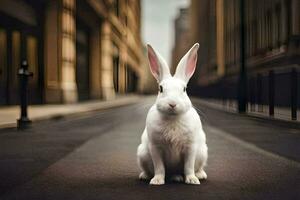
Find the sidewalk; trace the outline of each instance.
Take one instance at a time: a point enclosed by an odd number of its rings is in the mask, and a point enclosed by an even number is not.
[[[252,105],[251,106],[249,102],[248,106],[249,110],[248,108],[247,114],[251,116],[260,117],[264,118],[269,119],[281,120],[289,122],[300,122],[300,110],[297,110],[297,120],[291,120],[291,109],[287,107],[274,107],[274,116],[272,117],[269,116],[269,106],[267,105],[256,105],[258,104]],[[203,104],[210,107],[222,110],[236,113],[237,111],[238,113],[237,106],[238,108],[237,102],[232,100],[232,101],[226,100],[228,101],[223,101],[219,99],[204,99],[200,98],[192,97],[192,99],[196,99]]]
[[[49,119],[59,117],[73,114],[82,113],[99,110],[122,106],[135,103],[141,98],[137,95],[127,95],[125,96],[120,96],[113,100],[105,101],[97,100],[93,100],[71,104],[50,104],[36,105],[32,105],[28,107],[28,115],[29,119],[33,121]],[[18,105],[15,106],[0,107],[0,128],[9,128],[18,126],[16,121],[19,117],[20,113],[20,109]]]

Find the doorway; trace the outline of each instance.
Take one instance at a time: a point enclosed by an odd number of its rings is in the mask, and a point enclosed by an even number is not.
[[[89,29],[82,23],[81,23],[79,19],[77,19],[76,28],[76,82],[77,86],[78,100],[81,101],[88,100],[90,97],[90,92],[89,94],[90,89],[89,78]]]

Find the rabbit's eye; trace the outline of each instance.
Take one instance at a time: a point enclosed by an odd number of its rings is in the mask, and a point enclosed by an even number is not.
[[[184,87],[183,91],[186,92],[186,87]]]
[[[164,92],[163,91],[163,88],[160,84],[159,89],[160,93]]]

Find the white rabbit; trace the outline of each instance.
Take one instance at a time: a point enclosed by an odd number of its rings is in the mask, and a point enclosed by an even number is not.
[[[207,158],[207,151],[206,138],[199,116],[196,111],[192,106],[191,102],[186,92],[187,83],[195,70],[197,59],[197,53],[199,46],[197,42],[181,60],[178,65],[174,76],[171,76],[169,69],[164,59],[148,44],[148,57],[151,71],[153,75],[157,80],[159,84],[159,92],[155,103],[150,109],[147,115],[146,126],[141,138],[141,143],[137,150],[138,164],[142,171],[138,177],[143,180],[151,180],[149,184],[157,185],[165,184],[165,174],[170,175],[172,180],[177,181],[184,181],[188,184],[200,184],[199,179],[206,179],[207,176],[203,168],[206,164]]]

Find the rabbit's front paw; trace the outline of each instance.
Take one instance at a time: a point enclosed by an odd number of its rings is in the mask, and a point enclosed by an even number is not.
[[[191,175],[187,175],[185,178],[185,183],[188,184],[200,184],[200,182],[198,178],[193,174]]]
[[[195,173],[197,174],[195,174],[197,178],[198,176],[198,179],[207,179],[207,175],[204,170],[200,170],[202,171]]]
[[[165,183],[164,176],[160,175],[156,175],[151,179],[150,184],[151,185],[163,185]]]

